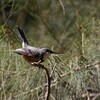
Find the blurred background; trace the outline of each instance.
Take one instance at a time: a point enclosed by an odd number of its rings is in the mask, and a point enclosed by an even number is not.
[[[44,100],[44,97],[46,89],[46,79],[44,71],[40,69],[32,67],[26,62],[20,56],[13,53],[13,49],[14,50],[21,47],[21,42],[17,36],[18,32],[16,28],[17,26],[21,27],[24,31],[29,41],[31,46],[40,47],[47,47],[55,51],[63,52],[63,54],[57,55],[52,55],[48,60],[43,63],[48,69],[52,78],[50,100],[100,100],[100,0],[0,0],[0,100]]]

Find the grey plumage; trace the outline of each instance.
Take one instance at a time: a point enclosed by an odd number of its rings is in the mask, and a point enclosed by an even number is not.
[[[39,50],[39,49],[34,47],[28,46],[28,47],[16,49],[14,52],[20,54],[21,55],[25,55],[34,57],[38,57],[40,55]]]

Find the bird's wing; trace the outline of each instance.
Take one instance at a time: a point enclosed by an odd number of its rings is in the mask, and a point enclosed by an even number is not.
[[[13,52],[21,55],[33,56],[32,57],[38,58],[40,54],[39,49],[34,47],[28,46],[24,48],[21,48],[17,49]]]
[[[29,46],[23,49],[25,49],[25,50],[28,54],[28,56],[31,56],[36,58],[39,57],[40,53],[39,54],[39,49],[34,47]]]

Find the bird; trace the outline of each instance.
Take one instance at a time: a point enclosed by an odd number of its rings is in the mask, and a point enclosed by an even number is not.
[[[35,64],[39,64],[43,62],[52,54],[57,54],[57,52],[55,52],[52,50],[48,48],[39,48],[30,46],[28,41],[23,30],[19,27],[17,27],[17,28],[19,32],[18,37],[21,39],[22,43],[22,48],[19,48],[15,50],[14,49],[14,53],[16,53],[20,55],[29,63],[33,65]]]

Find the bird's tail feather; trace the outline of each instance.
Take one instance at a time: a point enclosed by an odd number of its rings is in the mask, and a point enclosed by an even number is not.
[[[20,33],[19,38],[27,44],[29,44],[23,31],[20,27],[17,27],[17,28],[19,32]]]

